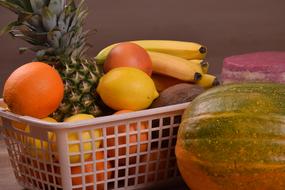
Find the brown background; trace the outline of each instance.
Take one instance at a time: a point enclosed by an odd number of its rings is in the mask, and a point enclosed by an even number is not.
[[[138,39],[166,39],[192,41],[203,43],[208,47],[209,53],[207,58],[211,64],[210,72],[220,74],[223,58],[230,55],[254,51],[273,50],[285,50],[285,0],[175,0],[89,0],[87,1],[90,13],[87,22],[87,28],[97,28],[98,33],[89,40],[94,46],[89,52],[90,55],[95,56],[97,52],[105,46],[111,43],[122,41]],[[19,55],[16,49],[24,44],[17,40],[13,40],[7,35],[0,37],[0,93],[2,93],[3,83],[10,73],[21,64],[28,62],[32,59],[32,54]],[[16,16],[0,7],[0,27],[3,26]]]

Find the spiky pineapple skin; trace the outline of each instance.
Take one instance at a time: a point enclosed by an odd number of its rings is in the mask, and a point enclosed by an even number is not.
[[[61,122],[65,118],[75,114],[82,113],[86,113],[91,114],[95,116],[100,116],[104,114],[102,108],[104,106],[100,98],[96,92],[96,88],[98,84],[99,80],[102,75],[102,68],[97,65],[93,59],[82,59],[72,64],[64,64],[64,61],[61,61],[62,64],[56,66],[56,68],[59,72],[64,83],[65,91],[64,98],[59,107],[51,116],[57,120]]]
[[[36,52],[36,60],[41,61],[53,66],[60,74],[65,85],[65,93],[63,101],[57,110],[50,115],[60,122],[65,118],[78,113],[85,113],[97,116],[104,115],[104,111],[110,111],[102,102],[96,92],[96,88],[100,78],[103,74],[102,68],[96,64],[95,59],[85,57],[88,46],[86,39],[89,31],[83,31],[84,20],[87,14],[87,10],[84,6],[84,1],[75,2],[74,0],[0,0],[0,5],[9,9],[18,15],[18,20],[9,24],[3,31],[8,32],[14,37],[23,39],[33,46],[30,48],[20,48],[21,53],[28,49]]]

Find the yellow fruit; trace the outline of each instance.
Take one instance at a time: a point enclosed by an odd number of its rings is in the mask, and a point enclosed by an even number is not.
[[[172,77],[181,80],[189,82],[193,82],[197,81],[201,79],[202,71],[202,69],[200,65],[194,64],[185,59],[175,56],[163,53],[154,52],[148,51],[149,55],[152,61],[153,73],[156,73]]]
[[[79,153],[84,151],[84,152],[93,150],[92,145],[93,144],[90,140],[90,142],[84,142],[82,143],[83,147],[83,149],[81,152],[80,148],[80,144],[78,143],[73,144],[69,144],[69,153]],[[94,117],[93,115],[85,114],[76,114],[64,120],[66,122],[73,122],[90,119],[93,119]],[[92,139],[92,137],[91,130],[89,131],[83,131],[81,134],[82,141],[87,141]],[[69,133],[68,136],[68,140],[71,141],[76,141],[80,140],[79,135],[79,133]],[[80,156],[81,155],[74,155],[70,156],[70,162],[72,163],[76,163],[81,161]],[[94,138],[98,138],[102,136],[102,131],[100,130],[94,130]],[[85,153],[84,156],[84,160],[91,158],[92,154],[93,153]],[[99,148],[101,143],[101,141],[97,140],[95,143],[96,148]]]
[[[40,119],[47,122],[56,123],[57,121],[53,118],[49,117],[45,117],[47,118]]]
[[[182,41],[164,40],[139,40],[135,41],[131,41],[129,42],[134,43],[140,46],[146,50],[149,51],[164,53],[180,57],[186,59],[204,59],[207,53],[207,48],[199,43]],[[105,62],[106,58],[111,50],[117,45],[117,43],[108,46],[99,52],[98,54],[95,58],[97,63],[102,64]]]
[[[12,121],[11,124],[14,128],[16,128],[20,130],[25,130],[27,127],[27,125],[23,123],[15,121]]]
[[[11,125],[15,128],[19,130],[25,131],[26,132],[30,132],[30,129],[27,124],[16,121],[11,121]],[[56,120],[50,117],[48,117],[41,119],[41,120],[49,122],[57,122]],[[16,135],[17,138],[21,140],[19,135]]]
[[[26,151],[29,155],[33,157],[37,157],[41,159],[44,159],[48,161],[50,160],[50,157],[48,151],[49,151],[48,146],[48,142],[46,141],[42,141],[42,143],[40,139],[38,139],[31,137],[24,137],[23,139],[23,143],[27,145],[26,150]],[[48,122],[54,123],[58,122],[54,119],[49,117],[47,117],[40,120],[42,120]],[[20,125],[25,126],[25,128],[21,130],[23,130],[28,133],[30,132],[30,128],[25,125],[21,123],[16,124],[20,126]],[[50,142],[53,138],[54,137],[54,133],[49,132],[48,134],[48,138]]]
[[[78,114],[71,116],[65,119],[64,122],[74,122],[84,120],[93,119],[94,117],[93,115],[87,114]]]
[[[209,63],[208,61],[196,59],[197,60],[188,60],[188,62],[190,66],[193,65],[193,64],[198,66],[201,67],[203,74],[207,74],[209,69]]]
[[[97,91],[104,103],[115,110],[133,110],[133,111],[145,109],[145,108],[149,107],[153,100],[157,98],[159,95],[155,87],[153,80],[147,74],[142,71],[135,68],[127,67],[120,67],[111,70],[100,79],[97,89]]]
[[[220,84],[216,76],[208,74],[203,74],[201,80],[200,80],[195,83],[202,87],[206,89],[216,86],[218,86]]]

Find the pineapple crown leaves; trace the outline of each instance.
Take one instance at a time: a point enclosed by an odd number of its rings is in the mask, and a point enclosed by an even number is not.
[[[54,61],[63,56],[70,57],[73,62],[80,56],[83,56],[89,46],[86,42],[86,39],[89,34],[89,31],[83,32],[83,25],[88,12],[84,5],[85,0],[79,0],[79,3],[74,0],[0,0],[0,6],[7,8],[18,15],[18,20],[10,23],[0,31],[0,35],[9,32],[14,37],[23,39],[34,46],[31,48],[21,48],[19,49],[21,53],[27,50],[31,50],[37,52],[37,59],[41,61],[42,60],[49,59],[46,61]]]
[[[30,14],[32,12],[32,8],[30,2],[30,0],[0,0],[0,4],[1,6],[6,8],[10,10],[18,15],[23,15]]]

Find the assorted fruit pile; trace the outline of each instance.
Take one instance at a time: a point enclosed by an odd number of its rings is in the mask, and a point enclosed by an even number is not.
[[[0,5],[9,9],[18,15],[17,21],[11,23],[4,28],[3,32],[8,32],[14,37],[26,41],[31,47],[20,48],[20,53],[29,50],[36,52],[35,60],[16,69],[5,82],[3,92],[3,98],[8,110],[16,114],[34,117],[49,122],[73,122],[107,115],[124,113],[176,104],[190,101],[205,90],[219,84],[215,76],[208,74],[209,63],[204,60],[207,52],[206,48],[198,43],[166,40],[145,40],[116,43],[105,48],[94,58],[85,55],[89,45],[87,39],[89,31],[83,31],[83,25],[87,12],[82,1],[71,0],[66,2],[62,0],[54,0],[46,1],[42,0],[30,1],[0,0]],[[56,163],[60,160],[55,143],[49,148],[49,143],[28,136],[14,137],[25,146],[24,153],[39,160]],[[92,138],[102,138],[102,130],[89,130],[81,133],[81,138],[89,142],[83,142],[81,148],[79,144],[69,144],[69,153],[74,154],[93,150],[95,144],[96,148],[109,148],[115,146],[115,139],[108,139],[105,147],[101,141],[91,142]],[[127,141],[134,143],[145,142],[149,140],[148,133],[140,130],[148,131],[149,127],[146,121],[139,124],[130,124],[130,132],[140,132],[139,138],[136,134],[119,138],[119,145],[126,145]],[[84,154],[83,158],[85,162],[102,159],[102,163],[96,162],[96,171],[104,169],[104,156],[102,152],[96,152],[95,159],[92,153]],[[140,146],[140,150],[135,146],[119,149],[119,155],[133,154],[147,151],[147,144]],[[120,135],[128,133],[126,125],[120,125],[117,130],[109,127],[106,132],[108,137],[114,135],[116,130]],[[12,121],[12,126],[29,134],[30,128],[24,124]],[[24,159],[20,161],[37,168],[52,167],[48,164],[39,166],[31,160]],[[79,155],[70,155],[70,164],[77,164],[83,162]],[[68,142],[78,141],[80,135],[76,133],[69,133]],[[81,173],[81,166],[71,166],[71,174]],[[73,185],[82,185],[82,177],[72,178]],[[48,138],[49,142],[56,142],[56,137],[55,133],[49,133]],[[158,159],[158,151],[150,154],[150,161]],[[92,164],[84,166],[87,173],[94,172]],[[94,183],[93,175],[86,175],[86,183]],[[115,157],[115,150],[107,150],[108,158]],[[146,166],[139,168],[139,173],[144,173]],[[98,174],[97,182],[106,179]],[[146,162],[147,158],[144,154],[140,160]],[[149,171],[155,171],[155,166],[149,166]],[[107,167],[115,167],[109,161]],[[149,180],[155,180],[154,176],[149,176]],[[119,162],[119,166],[127,164]],[[36,173],[34,177],[41,179]],[[58,167],[54,172],[59,173]],[[56,155],[51,155],[52,151]],[[112,171],[108,176],[112,176]]]
[[[200,58],[204,56],[200,53],[202,46],[196,43],[187,42],[152,40],[152,41],[145,40],[133,43],[129,42],[120,43],[112,48],[102,65],[97,66],[104,68],[98,83],[92,88],[79,82],[77,87],[86,93],[77,95],[71,92],[67,93],[69,86],[60,75],[60,71],[49,65],[43,62],[32,62],[24,65],[15,70],[6,81],[3,94],[4,100],[10,110],[14,113],[40,118],[49,116],[59,121],[73,115],[80,113],[90,114],[94,116],[99,116],[94,112],[90,113],[88,108],[81,109],[76,109],[76,113],[73,113],[74,110],[69,112],[65,103],[65,99],[69,98],[70,102],[82,101],[86,101],[86,94],[95,94],[107,112],[102,111],[103,115],[121,110],[133,110],[133,111],[162,106],[170,105],[190,101],[204,90],[218,84],[216,77],[205,73],[209,65],[204,60],[188,60],[172,55],[168,55],[175,53],[182,56],[182,51],[187,52],[188,50],[189,57]],[[101,51],[96,58],[100,61],[103,61],[102,54],[105,55],[109,47]],[[58,109],[63,109],[66,116],[60,119],[56,113]],[[147,48],[152,49],[152,51],[146,51],[143,44],[147,44]],[[170,54],[153,52],[160,51],[168,52]],[[90,106],[87,101],[83,105]],[[184,45],[185,50],[179,47]],[[141,43],[142,47],[136,44]],[[191,54],[197,54],[196,57]],[[175,44],[175,48],[171,47]]]
[[[222,73],[223,83],[241,83],[225,85],[204,91],[219,84],[216,77],[208,73],[209,63],[205,60],[207,49],[199,43],[164,40],[142,40],[117,43],[104,48],[94,59],[85,55],[89,45],[87,41],[88,31],[83,31],[83,25],[87,12],[82,1],[70,0],[66,2],[62,0],[0,0],[0,5],[9,9],[18,15],[18,19],[4,28],[3,32],[8,32],[14,37],[22,39],[33,46],[29,48],[20,48],[21,52],[31,50],[36,52],[35,61],[24,65],[15,70],[4,83],[3,97],[9,111],[17,114],[30,116],[49,122],[74,122],[114,114],[120,114],[192,101],[184,113],[178,134],[176,149],[177,162],[182,176],[191,189],[195,190],[243,189],[285,189],[284,176],[284,131],[285,100],[284,93],[285,85],[276,83],[284,83],[285,52],[262,52],[231,57],[225,59]],[[115,150],[110,148],[116,145],[114,138],[107,139],[105,144],[100,140],[91,143],[92,138],[102,139],[102,130],[81,131],[81,139],[88,141],[81,144],[69,144],[70,164],[82,163],[81,156],[74,154],[81,151],[88,152],[83,157],[84,161],[101,160],[103,162],[96,162],[96,166],[89,164],[84,165],[84,171],[91,175],[85,175],[85,183],[94,183],[92,172],[114,167],[113,163],[109,162],[104,167],[104,156],[103,152],[90,153],[93,148],[107,148],[107,155],[109,159],[116,156]],[[119,134],[118,145],[122,146],[118,151],[118,155],[134,154],[147,151],[147,144],[138,146],[124,146],[128,141],[134,143],[150,141],[147,131],[151,128],[146,121],[138,124],[129,124],[129,131],[124,124],[106,130],[107,137]],[[60,159],[58,154],[51,156],[48,150],[49,144],[27,136],[18,140],[23,144],[37,148],[24,150],[27,155],[50,162],[56,162]],[[28,133],[30,129],[26,125],[12,122],[13,126]],[[71,166],[71,174],[82,174],[82,166]],[[110,178],[114,173],[109,172],[105,178],[103,174],[96,174],[97,182]],[[69,133],[67,141],[78,141],[80,136],[76,133]],[[37,168],[50,168],[49,164],[41,166],[26,159],[24,162]],[[73,177],[72,185],[82,185],[82,177]],[[149,161],[158,160],[158,151],[149,155]],[[56,141],[56,135],[50,132],[48,138],[51,143]],[[143,173],[147,170],[145,166],[139,166],[139,173]],[[148,164],[148,171],[156,171],[155,166]],[[141,135],[132,134],[127,137],[125,133],[139,131]],[[56,142],[51,147],[53,153],[57,151]],[[119,160],[119,166],[126,166],[125,160]],[[146,162],[147,158],[144,154],[140,161]],[[45,178],[36,174],[32,174],[38,179]],[[105,189],[100,183],[96,189]],[[133,175],[136,171],[129,170],[129,175]],[[158,168],[164,168],[165,164],[160,164]],[[155,176],[146,176],[153,180]],[[59,173],[58,167],[54,172]]]
[[[92,89],[88,85],[78,86],[86,93],[94,93],[101,103],[101,107],[104,107],[106,112],[101,111],[101,114],[106,115],[121,110],[139,110],[181,103],[190,101],[206,89],[219,84],[215,76],[205,73],[207,71],[209,64],[203,60],[189,60],[182,58],[183,53],[188,51],[189,57],[200,58],[204,56],[200,52],[204,47],[196,43],[188,42],[153,40],[144,40],[146,41],[125,42],[118,44],[111,49],[104,62],[98,66],[104,68],[98,83]],[[22,115],[26,115],[38,118],[43,118],[49,116],[59,121],[69,116],[81,113],[90,114],[98,117],[97,112],[92,114],[90,112],[77,109],[76,113],[68,112],[65,104],[65,100],[68,96],[71,102],[80,101],[85,101],[86,94],[70,94],[65,91],[69,87],[67,83],[63,83],[59,71],[43,62],[32,62],[22,66],[14,71],[5,83],[3,97],[9,108],[13,112]],[[101,63],[103,59],[101,55],[105,55],[109,48],[109,46],[98,54],[96,58]],[[56,110],[65,108],[65,117],[59,118]],[[151,49],[151,51],[144,50],[144,44],[149,45],[145,48]],[[163,51],[167,53],[159,53],[154,51]],[[181,57],[170,55],[175,53]],[[189,49],[179,48],[182,46]],[[140,42],[141,46],[135,44]],[[88,106],[88,102],[83,104]],[[175,44],[175,48],[171,47]]]
[[[0,5],[9,9],[18,15],[18,20],[9,24],[4,30],[14,37],[23,39],[33,46],[28,48],[20,48],[20,51],[31,50],[36,52],[36,62],[26,64],[14,71],[5,83],[3,98],[9,109],[14,113],[40,118],[49,116],[60,122],[69,117],[80,113],[89,114],[95,117],[113,114],[117,110],[139,110],[189,101],[204,90],[219,84],[216,77],[207,73],[209,65],[204,59],[207,52],[207,48],[197,43],[161,40],[146,40],[126,42],[111,45],[102,50],[95,58],[86,57],[85,53],[88,48],[87,36],[89,32],[83,30],[83,24],[87,13],[82,0],[79,4],[73,0],[66,3],[62,1],[23,1],[1,0]],[[181,97],[176,93],[177,89],[185,96]],[[156,103],[152,104],[155,99]]]
[[[51,111],[52,117],[59,121],[65,118],[78,113],[87,113],[95,116],[102,115],[102,108],[99,100],[94,92],[100,77],[102,76],[102,72],[93,59],[84,55],[89,46],[86,40],[89,33],[88,31],[83,31],[83,26],[87,12],[82,1],[78,5],[74,0],[66,2],[62,0],[53,0],[49,1],[39,0],[33,1],[27,0],[21,1],[5,0],[1,0],[0,5],[9,9],[18,15],[18,19],[5,27],[2,32],[8,32],[14,37],[22,39],[33,46],[20,48],[20,53],[27,50],[36,51],[36,56],[35,60],[46,63],[58,71],[61,77],[64,87],[64,96],[61,103],[56,110]],[[36,104],[40,103],[37,99],[33,99]],[[37,84],[43,86],[48,84]],[[60,90],[57,88],[55,94]],[[50,94],[55,91],[49,91]],[[21,97],[23,94],[19,94]]]
[[[191,100],[205,89],[219,84],[216,77],[207,73],[209,65],[204,59],[206,54],[206,48],[198,43],[177,41],[157,40],[142,40],[138,41],[124,42],[117,44],[111,45],[102,50],[96,57],[97,62],[103,64],[104,75],[100,80],[97,89],[98,94],[106,105],[114,110],[138,110],[181,103]]]

